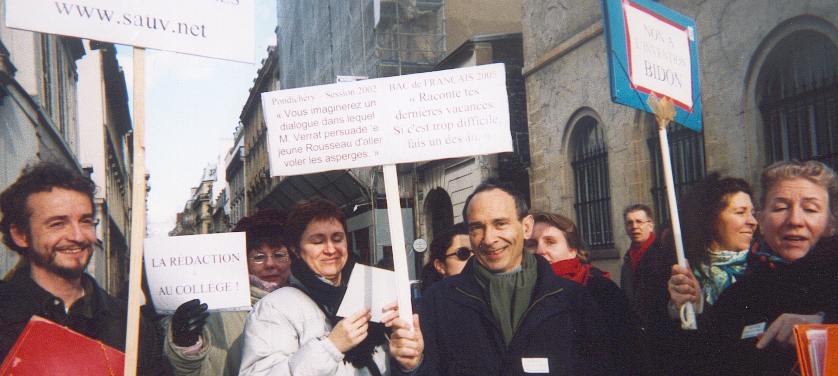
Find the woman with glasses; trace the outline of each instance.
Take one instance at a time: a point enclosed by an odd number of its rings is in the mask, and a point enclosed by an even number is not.
[[[639,326],[630,308],[628,300],[620,288],[611,280],[608,272],[601,271],[588,262],[588,254],[584,247],[577,227],[573,221],[563,215],[538,211],[530,213],[535,220],[531,236],[525,243],[527,251],[542,257],[549,262],[556,276],[584,285],[603,312],[608,330],[613,336],[614,342],[611,351],[615,356],[615,360],[622,375],[640,375],[640,362],[638,356]]]
[[[344,215],[334,203],[321,199],[300,202],[290,211],[285,233],[295,257],[291,267],[290,286],[278,290],[262,299],[253,309],[246,323],[240,375],[390,375],[388,359],[388,342],[383,324],[370,321],[370,311],[365,309],[345,317],[336,316],[357,258],[348,248]]]
[[[202,303],[197,298],[181,305],[172,317],[165,322],[166,334],[164,350],[175,370],[175,375],[237,375],[240,368],[242,335],[248,312],[224,312],[206,313],[207,305]],[[271,209],[265,209],[240,220],[232,231],[246,233],[247,263],[250,279],[251,304],[255,304],[270,292],[286,285],[290,272],[290,262],[288,250],[282,232],[285,221],[285,213]]]
[[[422,280],[422,289],[425,290],[434,283],[446,277],[452,276],[460,273],[468,260],[472,255],[467,226],[461,222],[435,235],[433,240],[430,245],[430,259],[423,269]]]

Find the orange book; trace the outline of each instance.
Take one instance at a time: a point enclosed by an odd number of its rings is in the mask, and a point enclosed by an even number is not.
[[[38,316],[33,316],[7,355],[0,368],[0,375],[29,376],[71,375],[110,376],[123,376],[124,353],[110,347],[97,340],[90,338]]]
[[[838,324],[805,324],[795,326],[794,330],[796,338],[796,346],[798,361],[801,371],[801,376],[838,376]]]

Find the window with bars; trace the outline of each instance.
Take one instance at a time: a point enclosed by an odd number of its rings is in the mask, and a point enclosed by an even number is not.
[[[838,48],[828,37],[813,31],[798,31],[782,39],[771,52],[761,70],[758,83],[757,98],[763,121],[765,139],[766,163],[792,159],[821,161],[834,169],[838,168]]]
[[[571,135],[572,155],[572,168],[574,173],[576,221],[585,244],[592,250],[613,248],[613,228],[611,218],[611,208],[610,187],[608,169],[608,154],[602,131],[597,120],[590,116],[585,116],[578,120]]]
[[[681,201],[696,183],[705,177],[706,173],[703,133],[694,131],[677,124],[671,124],[667,130],[667,135],[672,165],[673,179],[677,201]],[[649,116],[650,122],[651,136],[646,140],[650,151],[652,179],[653,184],[651,190],[655,220],[657,225],[667,225],[670,220],[667,195],[661,156],[658,131],[653,117]]]

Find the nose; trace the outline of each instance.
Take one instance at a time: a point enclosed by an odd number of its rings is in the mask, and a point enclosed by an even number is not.
[[[267,268],[272,268],[276,266],[278,262],[275,258],[273,254],[268,254],[266,259],[264,263],[264,267]]]
[[[75,241],[83,241],[85,237],[85,229],[80,222],[72,222],[69,227],[68,239]]]
[[[803,211],[801,207],[797,205],[794,205],[790,208],[787,220],[787,224],[797,227],[803,225]]]
[[[746,219],[746,224],[750,226],[755,227],[759,224],[758,223],[752,211],[751,213],[749,213]]]
[[[329,255],[333,254],[337,252],[337,245],[334,241],[330,240],[327,240],[324,244],[323,254],[324,253],[328,255]]]

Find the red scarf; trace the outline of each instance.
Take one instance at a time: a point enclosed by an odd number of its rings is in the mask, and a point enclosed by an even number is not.
[[[588,263],[583,263],[577,258],[573,258],[555,262],[550,265],[554,273],[554,274],[562,278],[576,282],[584,286],[586,286],[590,277],[590,273],[592,265]],[[610,279],[610,276],[608,272],[602,272],[603,276]]]
[[[628,251],[630,258],[633,271],[636,271],[640,261],[642,257],[649,248],[656,238],[653,231],[645,242],[638,246],[632,244]]]

